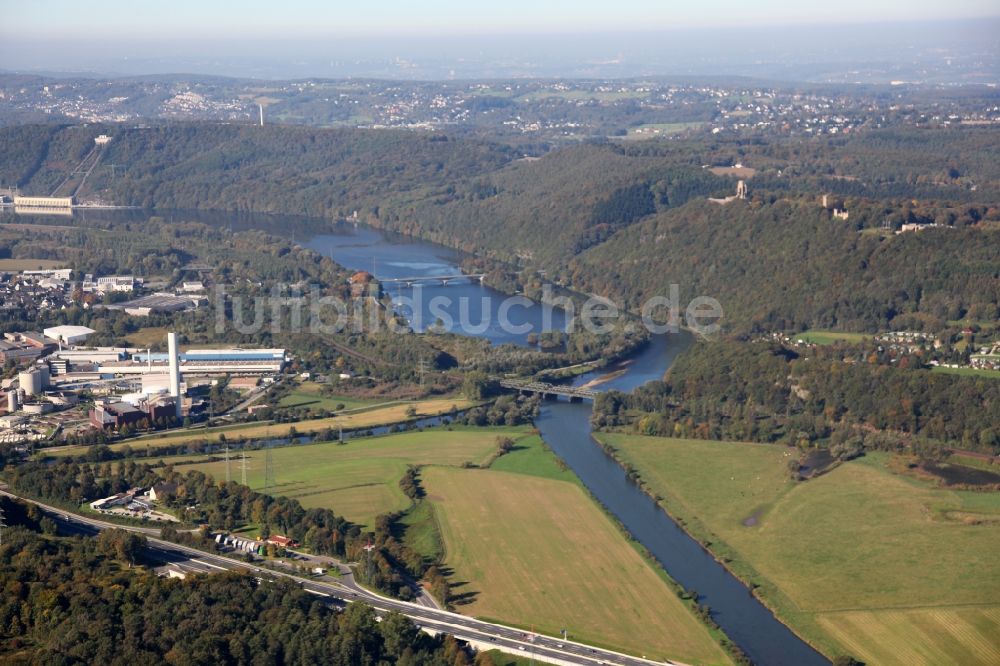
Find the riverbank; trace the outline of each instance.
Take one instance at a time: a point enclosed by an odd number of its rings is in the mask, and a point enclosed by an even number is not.
[[[805,482],[790,480],[787,470],[788,448],[775,445],[648,437],[600,432],[596,437],[637,486],[719,562],[753,589],[755,596],[804,639],[831,657],[848,653],[869,663],[943,663],[974,639],[981,648],[962,663],[986,664],[1000,654],[1000,584],[995,584],[1000,569],[990,556],[1000,544],[1000,533],[966,516],[1000,516],[1000,495],[946,490],[893,473],[889,454],[872,453]],[[900,559],[900,553],[919,553],[921,557]],[[955,643],[960,630],[967,640]]]

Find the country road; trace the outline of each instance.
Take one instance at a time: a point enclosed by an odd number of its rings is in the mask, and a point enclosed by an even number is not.
[[[30,499],[21,497],[6,490],[0,490],[0,494],[35,504],[71,532],[91,534],[104,529],[117,528],[142,534],[147,537],[149,551],[159,560],[175,564],[186,570],[208,573],[226,570],[253,572],[264,578],[284,577],[295,581],[305,590],[339,605],[360,600],[382,613],[393,611],[406,615],[422,629],[449,634],[483,649],[494,649],[548,663],[577,665],[616,664],[627,666],[648,666],[652,664],[684,665],[674,661],[663,662],[641,658],[565,640],[528,633],[520,629],[482,621],[452,612],[384,597],[357,585],[352,577],[337,581],[308,578],[289,573],[261,568],[255,565],[159,539],[157,529],[119,525],[77,514]]]

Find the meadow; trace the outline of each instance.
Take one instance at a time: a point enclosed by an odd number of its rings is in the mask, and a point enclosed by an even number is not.
[[[954,368],[939,366],[932,367],[932,372],[947,374],[952,374],[966,376],[974,376],[1000,379],[1000,370],[996,370],[981,368],[964,367]]]
[[[246,482],[255,490],[298,499],[305,507],[327,507],[355,523],[371,528],[379,514],[406,511],[398,523],[405,542],[431,561],[441,561],[457,598],[454,603],[459,612],[497,620],[555,636],[565,627],[573,639],[634,653],[680,660],[692,664],[731,664],[713,633],[697,619],[661,570],[648,561],[586,493],[576,476],[562,465],[529,427],[437,428],[353,440],[271,448],[273,482],[265,489],[266,450],[251,450],[246,454]],[[198,470],[226,480],[227,463],[216,455],[186,455],[163,459],[179,471]],[[420,478],[426,497],[414,503],[402,492],[398,482],[410,465],[421,466]],[[233,449],[228,466],[229,479],[240,482],[243,474],[240,451]],[[515,440],[513,451],[496,458],[499,437]]]
[[[664,508],[729,564],[736,574],[758,586],[758,594],[794,629],[830,655],[850,654],[869,663],[939,664],[944,663],[983,664],[1000,663],[1000,562],[994,557],[1000,545],[1000,494],[944,489],[896,472],[889,454],[871,453],[806,482],[791,482],[786,471],[791,450],[778,446],[605,434],[599,438],[616,449],[618,458],[636,467],[646,488],[661,496]]]
[[[587,494],[572,473],[562,468],[536,437],[525,439],[518,450],[498,459],[491,469],[424,468],[421,479],[436,517],[458,611],[515,625],[556,636],[565,628],[572,639],[657,658],[669,658],[692,664],[731,663],[706,627],[697,620],[660,571],[647,562]]]
[[[291,392],[280,399],[279,403],[280,407],[295,408],[308,408],[314,410],[323,410],[336,411],[357,409],[378,404],[379,400],[355,398],[351,396],[335,395],[323,395],[323,386],[314,382],[303,382],[294,388]]]
[[[128,335],[125,339],[130,346],[136,347],[141,349],[148,348],[165,348],[168,331],[167,327],[144,327]]]
[[[335,442],[271,448],[273,483],[265,492],[297,499],[306,507],[326,507],[356,523],[371,528],[377,515],[405,510],[412,504],[399,487],[399,482],[409,465],[437,465],[458,467],[464,463],[485,464],[495,451],[498,437],[520,438],[527,434],[524,428],[458,428],[451,430],[437,428],[376,437],[347,440],[343,445]],[[221,480],[226,479],[226,461],[212,460],[207,456],[184,456],[175,466],[181,472],[196,468]],[[264,492],[266,451],[253,450],[246,453],[247,483],[251,488]],[[233,449],[229,466],[230,479],[238,481],[242,480],[242,461],[239,450]]]
[[[629,128],[627,138],[632,139],[644,139],[677,134],[689,129],[702,127],[703,123],[699,122],[682,122],[680,123],[656,123],[646,124],[635,127]]]
[[[62,268],[66,266],[66,262],[61,260],[41,259],[0,259],[0,271],[18,272],[28,270],[38,270]]]
[[[196,444],[204,442],[217,442],[223,434],[227,440],[280,438],[287,436],[292,428],[300,435],[322,432],[327,429],[361,429],[404,422],[417,418],[447,414],[454,409],[460,410],[473,406],[474,402],[459,398],[449,398],[399,402],[362,411],[325,418],[298,421],[294,423],[250,423],[227,426],[169,431],[142,436],[109,445],[112,450],[119,451],[127,447],[136,451],[148,451],[152,456],[159,449],[185,444]],[[87,447],[76,446],[48,450],[45,454],[58,457],[84,454]],[[417,416],[410,417],[407,412],[412,406]]]

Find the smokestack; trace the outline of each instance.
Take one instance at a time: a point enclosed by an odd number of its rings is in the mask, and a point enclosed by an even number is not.
[[[263,108],[262,104],[259,104],[260,124],[261,127],[265,126],[264,125],[264,119]]]
[[[181,418],[180,374],[177,341],[177,335],[173,332],[168,333],[169,381],[170,395],[174,398],[175,406],[175,411],[177,418]]]

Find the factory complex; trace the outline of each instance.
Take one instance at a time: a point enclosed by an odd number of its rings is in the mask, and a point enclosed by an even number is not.
[[[177,424],[197,406],[189,393],[189,388],[214,385],[222,378],[235,381],[234,388],[252,388],[262,381],[265,385],[282,372],[288,360],[285,349],[249,349],[233,348],[180,350],[176,333],[167,333],[167,352],[110,347],[83,347],[78,344],[94,331],[80,326],[57,326],[40,333],[6,333],[2,349],[10,360],[21,366],[16,375],[1,384],[5,394],[0,402],[0,412],[7,411],[0,419],[0,441],[40,440],[46,433],[38,429],[40,421],[34,416],[76,408],[83,393],[93,405],[89,412],[76,415],[94,428],[107,429],[162,427]],[[63,424],[56,422],[47,426],[58,428]]]

